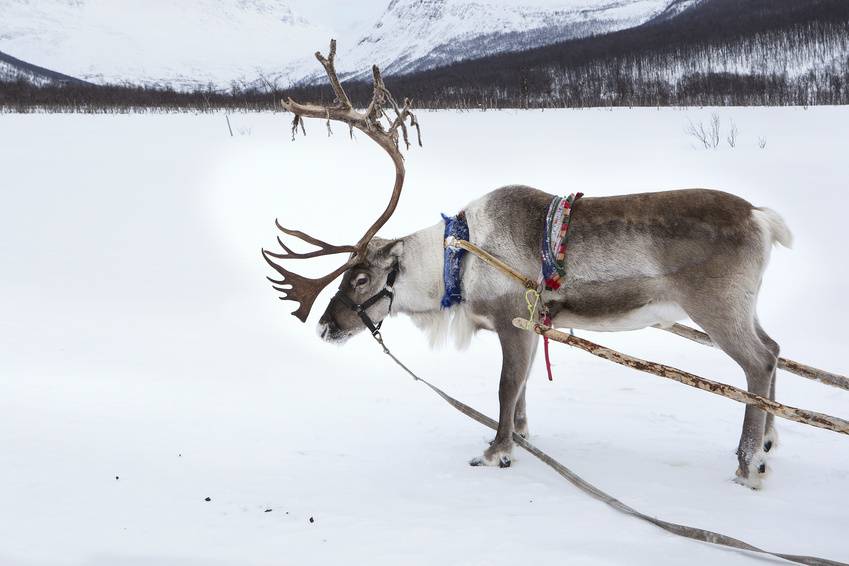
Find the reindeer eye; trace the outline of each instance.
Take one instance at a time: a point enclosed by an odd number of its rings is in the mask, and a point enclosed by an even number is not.
[[[360,273],[353,278],[352,282],[352,286],[355,288],[368,284],[369,280],[369,275],[362,273]]]

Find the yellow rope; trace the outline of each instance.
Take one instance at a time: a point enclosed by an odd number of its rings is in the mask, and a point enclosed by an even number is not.
[[[532,321],[536,320],[536,313],[540,299],[540,293],[535,289],[527,289],[525,293],[525,298],[527,305],[529,315],[526,330],[531,330],[533,323]],[[530,300],[532,296],[534,300]]]
[[[444,244],[447,247],[458,247],[466,250],[475,255],[486,263],[496,268],[521,282],[526,289],[525,296],[529,315],[528,320],[535,321],[541,297],[537,282],[513,269],[505,263],[478,247],[465,240],[458,239],[455,237],[451,236],[445,239]],[[531,330],[532,326],[528,326],[525,330]]]

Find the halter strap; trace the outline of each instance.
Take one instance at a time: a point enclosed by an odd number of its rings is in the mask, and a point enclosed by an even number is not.
[[[399,271],[399,267],[396,262],[388,276],[384,287],[377,293],[361,303],[356,303],[340,290],[336,294],[333,299],[339,301],[348,307],[356,313],[369,330],[373,336],[378,334],[383,321],[376,323],[372,320],[366,311],[373,305],[382,299],[388,297],[389,299],[389,311],[391,312],[392,305],[394,301],[394,291],[393,286]]]

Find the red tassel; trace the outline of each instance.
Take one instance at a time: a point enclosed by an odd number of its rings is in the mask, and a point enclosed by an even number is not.
[[[544,353],[547,373],[549,381],[553,381],[553,376],[550,359],[549,348],[549,340],[547,336],[543,336],[544,348]],[[551,322],[551,317],[547,313],[543,318],[543,324],[546,326],[550,326]]]

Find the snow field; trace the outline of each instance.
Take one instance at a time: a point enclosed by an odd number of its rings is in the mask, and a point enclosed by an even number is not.
[[[332,242],[352,241],[382,210],[391,188],[392,170],[387,158],[363,136],[352,142],[342,127],[329,139],[320,120],[307,122],[308,137],[290,142],[288,115],[231,115],[235,137],[230,138],[223,116],[0,116],[0,231],[0,495],[0,563],[12,565],[232,565],[360,563],[381,564],[503,564],[532,561],[577,564],[752,564],[763,559],[673,537],[592,501],[518,448],[510,470],[470,468],[466,461],[481,452],[492,435],[404,376],[364,335],[339,348],[318,341],[313,326],[333,289],[319,299],[307,327],[287,314],[295,306],[277,301],[258,248],[275,244],[274,217]],[[844,159],[847,108],[725,109],[421,113],[424,145],[407,153],[407,180],[399,208],[381,235],[401,235],[428,225],[494,187],[519,182],[552,192],[584,191],[589,196],[689,187],[725,189],[781,213],[795,234],[794,250],[775,249],[759,302],[761,322],[790,358],[844,374],[847,267],[842,237],[849,177]],[[732,483],[743,406],[554,345],[555,381],[550,384],[538,364],[528,388],[531,441],[595,484],[650,515],[723,532],[771,550],[849,561],[844,529],[849,518],[849,438],[780,420],[781,445],[769,460],[772,470],[759,493]],[[468,351],[431,350],[409,320],[389,319],[383,334],[397,356],[453,395],[492,416],[497,415],[498,347],[494,335],[479,334]],[[630,353],[743,387],[743,373],[723,354],[649,328],[640,332],[582,335]],[[778,400],[846,418],[849,394],[780,372]],[[684,131],[689,119],[708,122],[712,111],[739,126],[737,147],[703,151]],[[319,273],[333,261],[316,261],[304,270]]]

